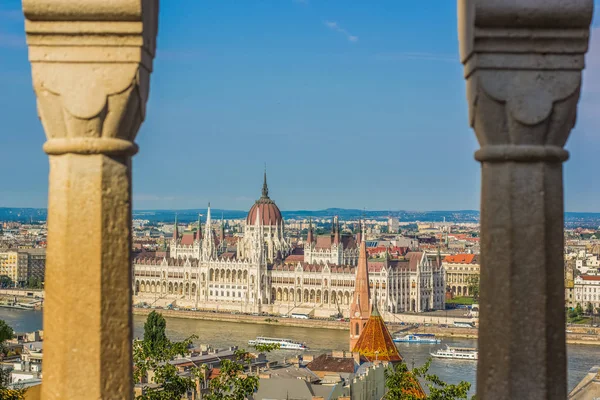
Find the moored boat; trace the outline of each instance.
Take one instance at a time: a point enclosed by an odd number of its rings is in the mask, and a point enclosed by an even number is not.
[[[437,350],[435,353],[430,353],[431,356],[436,358],[449,359],[474,360],[478,360],[478,353],[477,349],[473,348],[466,348],[446,346],[446,348]]]
[[[249,346],[264,345],[278,344],[280,349],[291,350],[306,350],[309,348],[305,344],[300,342],[294,341],[290,339],[278,338],[258,337],[254,340],[249,340],[248,343]]]
[[[408,334],[404,336],[397,336],[393,338],[393,341],[397,343],[416,343],[433,344],[437,344],[441,343],[441,340],[436,338],[434,334]]]

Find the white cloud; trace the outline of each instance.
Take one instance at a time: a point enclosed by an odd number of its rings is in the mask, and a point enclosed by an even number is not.
[[[324,24],[330,29],[334,31],[342,34],[346,37],[348,41],[353,42],[353,43],[358,41],[358,36],[353,35],[345,29],[339,26],[337,22],[333,21],[325,21]]]

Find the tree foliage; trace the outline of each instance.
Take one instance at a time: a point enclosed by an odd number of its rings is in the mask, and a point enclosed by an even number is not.
[[[480,282],[479,276],[472,276],[467,279],[468,288],[469,292],[473,298],[474,300],[478,300],[479,292]]]
[[[193,336],[181,342],[172,342],[168,340],[161,342],[160,346],[152,345],[148,342],[136,340],[133,345],[134,349],[133,353],[134,363],[134,382],[140,382],[151,373],[153,376],[151,383],[158,385],[144,387],[141,395],[135,398],[139,400],[167,400],[180,398],[195,387],[195,382],[191,377],[178,375],[176,367],[168,362],[178,356],[185,356],[188,348],[194,338]]]
[[[5,321],[1,320],[0,321],[0,343],[4,344],[5,341],[13,338],[14,334],[13,328],[9,326]]]
[[[152,311],[147,317],[147,319],[144,325],[144,338],[143,342],[148,346],[154,351],[160,350],[160,348],[168,343],[168,340],[166,336],[166,321],[162,315],[156,311]]]
[[[195,390],[197,381],[204,381],[205,386],[208,385],[209,394],[204,394],[202,398],[208,400],[243,400],[257,390],[259,380],[258,376],[245,374],[245,370],[251,364],[251,358],[245,350],[236,351],[234,360],[222,360],[219,373],[215,378],[208,380],[209,372],[208,366],[204,364],[198,367],[191,368],[189,375],[179,375],[176,367],[168,362],[179,356],[184,358],[189,348],[196,336],[192,336],[181,342],[170,341],[165,335],[166,322],[162,315],[153,311],[149,314],[145,325],[144,340],[136,340],[133,345],[134,377],[134,382],[139,383],[151,375],[153,385],[145,386],[142,394],[136,397],[136,400],[164,400],[179,399],[190,391]],[[256,349],[260,352],[267,352],[280,347],[277,345],[257,345]]]
[[[0,287],[6,288],[7,287],[13,287],[14,285],[14,283],[10,277],[6,275],[2,275],[1,277],[0,275]]]
[[[30,288],[35,289],[41,289],[42,287],[42,282],[36,277],[30,277],[27,282],[27,286]]]
[[[9,389],[8,386],[10,383],[10,369],[0,368],[0,399],[5,400],[22,400],[24,397],[25,390],[20,388],[14,389]],[[13,338],[13,329],[4,321],[0,319],[0,348],[3,355],[6,353],[5,341]]]
[[[443,381],[436,375],[429,373],[431,358],[423,366],[409,370],[405,363],[398,364],[391,370],[386,371],[386,386],[389,390],[383,398],[387,400],[454,400],[467,399],[471,384],[462,380],[459,384],[449,384]],[[419,378],[425,381],[429,391],[429,395],[423,396],[419,382]]]
[[[593,313],[594,309],[593,305],[591,304],[593,303],[588,302],[586,308],[586,313],[590,315]]]
[[[258,389],[259,381],[259,376],[245,374],[245,369],[250,366],[252,359],[248,353],[244,350],[238,350],[235,354],[235,360],[222,360],[220,368],[219,375],[208,382],[209,393],[203,396],[203,399],[210,400],[244,400]],[[258,344],[254,347],[257,351],[266,353],[280,348],[279,344]],[[205,377],[206,365],[201,365],[200,376]]]
[[[151,376],[151,383],[156,385],[148,385],[144,387],[141,395],[135,398],[139,400],[167,400],[180,398],[195,387],[195,382],[193,378],[188,376],[180,376],[176,367],[168,362],[179,356],[184,357],[196,336],[191,336],[180,343],[171,341],[166,337],[166,321],[160,313],[153,311],[148,316],[144,328],[144,340],[134,340],[133,346],[134,382],[139,383]]]

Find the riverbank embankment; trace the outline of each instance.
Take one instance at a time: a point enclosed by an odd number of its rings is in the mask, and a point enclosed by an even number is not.
[[[330,329],[344,330],[348,329],[348,323],[341,321],[310,319],[300,319],[250,315],[242,314],[236,314],[217,312],[195,311],[171,310],[165,309],[137,308],[133,307],[133,313],[136,315],[146,315],[153,311],[160,312],[163,316],[177,318],[216,321],[237,322],[254,324],[275,325],[296,327]]]
[[[156,309],[166,317],[215,321],[220,321],[277,326],[285,326],[307,328],[344,330],[349,330],[348,322],[335,320],[301,319],[250,315],[199,311]],[[478,328],[447,327],[432,325],[416,325],[387,324],[391,332],[406,333],[423,333],[434,334],[441,338],[478,339]],[[593,345],[600,346],[600,329],[589,327],[572,327],[567,334],[567,344]],[[134,315],[146,315],[154,310],[150,308],[133,308]]]

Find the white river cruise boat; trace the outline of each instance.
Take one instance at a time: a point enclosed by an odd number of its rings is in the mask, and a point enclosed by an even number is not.
[[[393,338],[393,341],[397,343],[414,343],[433,344],[437,344],[441,343],[441,340],[436,338],[434,334],[410,334],[403,336],[398,336]]]
[[[477,349],[473,348],[466,348],[446,346],[446,348],[437,350],[435,353],[430,353],[431,356],[437,358],[450,359],[473,360],[478,360],[478,353]]]
[[[291,350],[308,350],[307,346],[303,343],[291,340],[292,339],[274,338],[262,337],[258,337],[254,340],[249,340],[248,343],[249,346],[256,346],[257,344],[261,345],[276,344],[280,344],[280,349]]]

